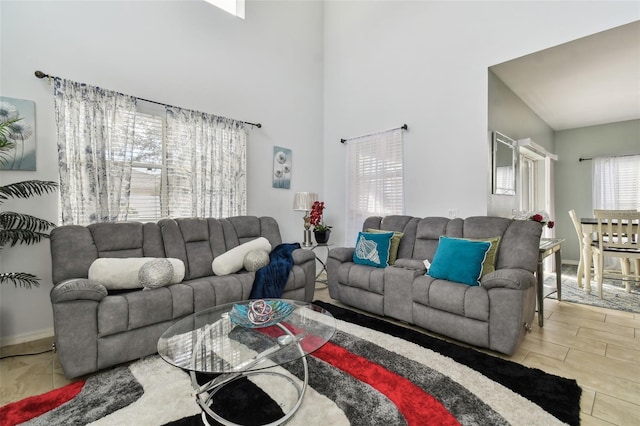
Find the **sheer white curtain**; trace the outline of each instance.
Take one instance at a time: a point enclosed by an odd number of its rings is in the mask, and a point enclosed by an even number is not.
[[[60,178],[60,202],[59,217],[61,225],[74,224],[85,225],[96,222],[115,221],[125,221],[127,217],[135,120],[136,99],[130,96],[67,80],[54,78],[54,91],[55,117],[57,128],[58,155]]]
[[[214,217],[221,218],[246,214],[246,143],[247,135],[243,122],[194,111],[173,107],[167,107],[167,144],[169,148],[166,153],[168,214],[172,217]]]
[[[383,216],[399,214],[404,214],[404,186],[402,129],[398,129],[347,140],[347,180],[346,203],[345,245],[353,245],[365,219],[371,216]]]
[[[627,156],[594,158],[593,163],[592,199],[594,209],[625,210],[636,210],[640,209],[640,155],[631,155]]]

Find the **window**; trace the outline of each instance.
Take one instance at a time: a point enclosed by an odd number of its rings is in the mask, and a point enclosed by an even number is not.
[[[536,177],[536,160],[528,156],[521,154],[519,159],[520,165],[520,209],[526,211],[532,211],[536,210],[536,196],[537,192]]]
[[[151,103],[123,94],[80,83],[56,78],[54,82],[54,99],[58,144],[58,157],[60,173],[60,223],[82,225],[99,222],[136,221],[153,221],[165,217],[228,217],[246,214],[246,131],[244,122],[195,111]]]
[[[204,0],[211,4],[231,14],[243,19],[245,18],[245,0]]]
[[[128,204],[121,207],[127,211],[120,214],[128,220],[143,221],[155,221],[163,217],[226,217],[246,214],[246,145],[243,132],[222,122],[227,120],[211,116],[203,121],[201,113],[172,109],[172,114],[166,115],[163,107],[160,112],[146,113],[138,111],[136,115],[130,189]],[[172,124],[167,128],[167,119]],[[143,104],[143,110],[150,110]]]
[[[353,243],[366,218],[372,216],[384,216],[404,213],[403,145],[401,128],[372,135],[351,139],[347,143],[347,219],[345,237],[345,243]]]
[[[167,216],[166,206],[162,206],[161,202],[164,197],[163,191],[166,187],[162,180],[164,167],[163,161],[164,117],[137,112],[136,116],[134,142],[129,200],[126,217],[130,220],[137,221],[152,221]]]
[[[632,210],[640,210],[640,155],[631,155],[627,156],[595,158],[593,164],[593,209],[599,209]]]

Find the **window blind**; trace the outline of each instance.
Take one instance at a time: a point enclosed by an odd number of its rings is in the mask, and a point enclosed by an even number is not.
[[[640,210],[640,155],[599,158],[594,159],[593,168],[593,209]]]
[[[347,219],[345,237],[345,244],[353,243],[365,219],[370,216],[384,216],[404,213],[404,181],[402,129],[388,131],[349,140],[347,147],[347,190],[346,215]]]
[[[162,178],[163,174],[163,136],[164,122],[163,117],[140,113],[136,113],[136,118],[129,201],[128,206],[123,206],[127,211],[127,220],[144,221],[155,221],[166,215],[161,206],[163,186]]]

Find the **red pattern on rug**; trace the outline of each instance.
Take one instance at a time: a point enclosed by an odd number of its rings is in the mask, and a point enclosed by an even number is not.
[[[78,381],[65,386],[40,395],[30,397],[6,405],[0,408],[0,426],[13,426],[25,422],[43,414],[67,402],[75,397],[83,388],[85,381]]]
[[[427,418],[430,425],[460,425],[457,420],[439,401],[407,379],[390,371],[379,365],[367,359],[354,354],[344,348],[329,342],[310,355],[329,363],[361,381],[368,384],[383,394],[394,403],[409,425],[424,425]]]
[[[316,350],[309,354],[328,363],[361,381],[368,384],[391,400],[398,408],[399,412],[403,415],[409,426],[415,425],[420,426],[424,425],[425,419],[429,419],[429,425],[460,425],[456,418],[435,398],[407,379],[367,359],[352,353],[346,349],[329,341]],[[309,353],[309,348],[316,347],[322,343],[316,341],[319,337],[312,335],[308,335],[300,343]],[[259,329],[262,333],[275,337],[282,335],[282,330],[276,326],[272,326]],[[282,322],[294,335],[299,335],[302,331],[288,323]]]

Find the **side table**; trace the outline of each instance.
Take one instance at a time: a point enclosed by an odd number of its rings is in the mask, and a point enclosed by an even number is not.
[[[331,243],[323,243],[321,244],[315,243],[310,246],[305,246],[301,244],[301,248],[313,251],[316,257],[316,261],[320,263],[321,269],[316,274],[316,282],[327,284],[327,279],[318,279],[326,270],[326,263],[327,261],[329,248],[335,244]],[[315,250],[319,248],[324,248],[324,256],[319,256],[320,253]],[[324,287],[319,287],[320,290],[326,288],[326,284]]]
[[[561,298],[561,245],[564,239],[550,238],[541,238],[539,248],[539,255],[537,269],[536,273],[537,277],[537,294],[538,316],[538,323],[540,327],[543,327],[544,320],[543,311],[544,298],[554,293],[557,293],[557,298],[560,302]],[[552,254],[555,254],[556,272],[556,287],[550,292],[544,295],[544,281],[543,260]]]

